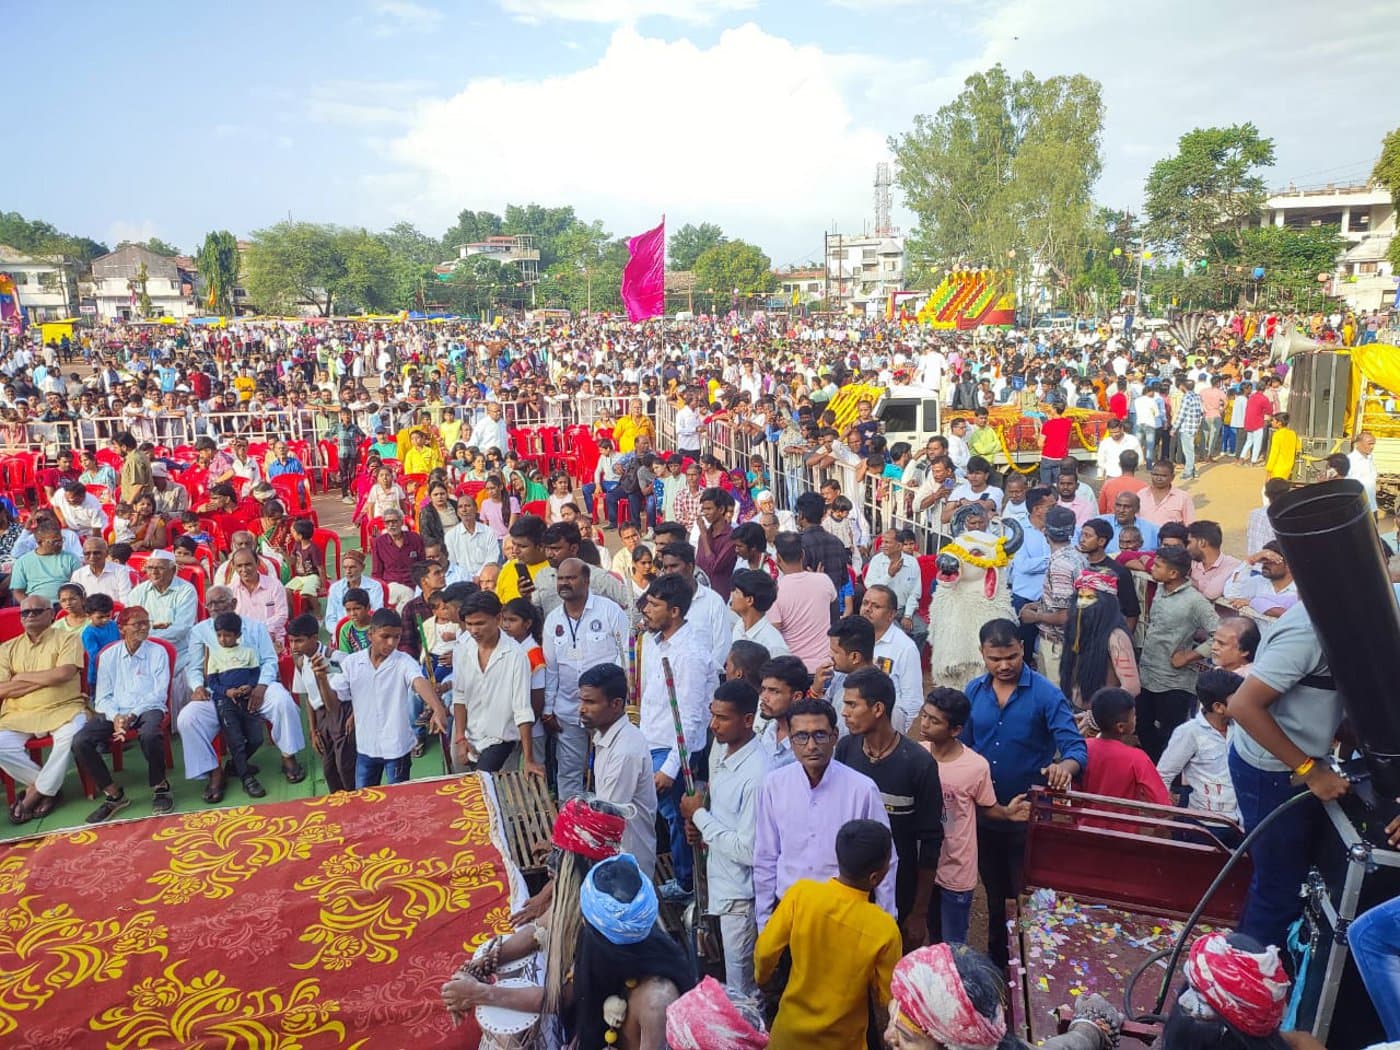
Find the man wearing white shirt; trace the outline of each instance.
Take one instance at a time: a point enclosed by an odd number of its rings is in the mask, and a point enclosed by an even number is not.
[[[150,552],[144,566],[146,581],[134,586],[128,595],[128,605],[143,607],[150,615],[150,637],[166,641],[175,647],[176,655],[175,677],[172,683],[172,709],[178,715],[187,695],[184,676],[189,663],[188,636],[195,623],[199,602],[194,586],[176,576],[176,565],[173,554],[169,550],[160,549]]]
[[[693,885],[693,862],[678,807],[684,783],[668,678],[672,681],[686,754],[692,757],[705,743],[706,714],[717,676],[710,644],[687,619],[696,593],[687,580],[676,574],[665,574],[653,581],[643,599],[642,618],[648,632],[638,642],[639,679],[641,683],[640,726],[650,748],[659,810],[668,823],[675,880],[663,888],[663,896],[675,897],[691,893]]]
[[[468,596],[460,606],[466,633],[455,645],[452,656],[453,756],[458,766],[465,766],[473,753],[478,770],[500,772],[519,746],[525,772],[543,777],[546,771],[533,752],[532,728],[536,717],[531,705],[530,666],[527,650],[500,628],[501,601],[493,592],[482,591]]]
[[[677,575],[691,588],[693,597],[685,616],[686,622],[696,630],[700,638],[704,639],[714,668],[722,668],[732,643],[734,622],[738,619],[717,593],[696,578],[694,548],[688,543],[673,542],[665,545],[658,551],[657,566],[660,575]]]
[[[54,500],[52,506],[64,526],[82,535],[101,536],[108,524],[107,516],[97,498],[89,493],[81,482],[71,481],[62,485],[63,497]]]
[[[466,580],[476,581],[486,564],[498,564],[501,551],[500,542],[492,529],[479,520],[479,509],[474,497],[463,495],[458,504],[458,523],[445,531],[444,544],[449,561],[454,566],[458,567]]]
[[[1144,388],[1143,392],[1134,399],[1133,410],[1135,421],[1135,433],[1138,441],[1144,452],[1144,460],[1149,469],[1153,464],[1152,453],[1156,447],[1157,429],[1165,424],[1159,414],[1159,404],[1155,383],[1150,383]]]
[[[767,572],[750,569],[741,569],[732,574],[730,608],[737,618],[732,630],[731,641],[748,640],[764,647],[770,659],[789,654],[789,650],[780,632],[765,616],[777,599],[777,583]]]
[[[504,455],[509,448],[507,427],[502,417],[502,407],[499,401],[489,401],[486,407],[486,414],[475,422],[467,444],[484,452],[494,447]]]
[[[70,574],[70,582],[83,587],[85,596],[102,593],[125,605],[134,585],[132,571],[117,563],[108,560],[108,544],[100,536],[89,536],[83,543],[83,565]]]
[[[183,747],[186,779],[210,779],[203,798],[210,803],[222,800],[226,773],[220,766],[212,744],[220,729],[217,711],[205,683],[205,655],[218,646],[213,619],[221,613],[235,611],[236,603],[232,590],[216,585],[205,594],[209,617],[193,626],[189,633],[187,666],[182,676],[189,691],[189,702],[181,708],[176,719]],[[300,783],[306,775],[297,757],[306,744],[300,714],[291,694],[278,680],[278,655],[265,624],[244,616],[239,644],[255,650],[259,663],[259,675],[249,707],[269,723],[274,744],[282,754],[282,769],[289,783]]]
[[[961,416],[952,420],[949,428],[948,441],[948,455],[953,461],[956,473],[961,476],[966,472],[971,454],[968,446],[967,437],[969,430],[968,421]]]
[[[604,662],[585,670],[578,679],[579,718],[585,731],[591,735],[595,750],[593,769],[594,792],[597,797],[619,807],[627,815],[622,841],[622,850],[634,856],[643,875],[653,878],[656,858],[656,817],[658,802],[650,750],[643,732],[632,724],[626,713],[628,686],[627,676],[619,664]]]
[[[701,432],[703,424],[699,409],[701,395],[696,389],[686,394],[685,405],[677,412],[675,422],[677,437],[677,451],[682,457],[697,460],[701,453]]]
[[[890,676],[896,687],[896,699],[892,717],[898,732],[906,732],[916,719],[923,704],[922,669],[919,652],[913,641],[894,623],[897,616],[897,596],[889,586],[877,584],[868,587],[859,613],[873,625],[875,632],[874,665]]]
[[[346,591],[357,588],[365,590],[369,599],[369,607],[372,613],[385,606],[387,599],[387,587],[381,580],[364,575],[364,568],[366,560],[364,552],[358,549],[351,549],[344,552],[341,558],[341,578],[331,582],[325,601],[324,623],[329,634],[334,637],[337,625],[346,615],[344,604]]]
[[[1349,466],[1348,477],[1361,483],[1366,493],[1372,514],[1378,509],[1377,496],[1378,471],[1372,454],[1377,440],[1372,433],[1363,431],[1357,437],[1353,443],[1353,449],[1348,455]]]
[[[1140,461],[1146,457],[1139,438],[1135,435],[1126,433],[1123,421],[1115,417],[1109,420],[1107,434],[1101,438],[1096,454],[1097,476],[1101,479],[1121,477],[1122,471],[1119,456],[1125,450],[1137,451]]]
[[[590,592],[591,569],[578,558],[567,558],[557,567],[556,586],[562,603],[545,616],[542,645],[545,662],[544,726],[555,740],[558,797],[564,799],[583,793],[589,732],[579,722],[579,680],[582,673],[601,664],[624,665],[630,626],[629,617],[615,602]]]

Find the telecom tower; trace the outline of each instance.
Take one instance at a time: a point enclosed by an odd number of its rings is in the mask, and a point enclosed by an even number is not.
[[[874,187],[874,219],[875,223],[874,236],[879,237],[893,236],[891,218],[891,177],[889,162],[878,162],[877,166]]]

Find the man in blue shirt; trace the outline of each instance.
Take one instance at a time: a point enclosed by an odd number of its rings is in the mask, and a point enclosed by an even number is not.
[[[1038,783],[1057,791],[1065,790],[1087,764],[1087,747],[1074,722],[1068,702],[1058,687],[1026,666],[1018,625],[1008,619],[991,620],[980,629],[979,640],[987,673],[970,681],[965,689],[972,711],[960,740],[987,759],[998,804],[1004,805]],[[1005,900],[1018,896],[1022,889],[1022,872],[1027,824],[978,818],[978,869],[988,897],[989,956],[1003,968],[1009,963]]]
[[[1023,529],[1023,541],[1013,557],[1010,569],[1010,584],[1014,611],[1019,615],[1021,608],[1027,604],[1040,601],[1043,597],[1045,577],[1050,562],[1051,548],[1044,532],[1046,514],[1059,501],[1055,491],[1047,486],[1036,486],[1027,492],[1024,505],[1027,524]],[[1025,650],[1033,656],[1035,643],[1039,633],[1036,624],[1027,624],[1020,629],[1020,637]]]
[[[1106,549],[1108,554],[1115,555],[1120,552],[1119,536],[1124,528],[1133,527],[1138,529],[1142,537],[1142,549],[1146,551],[1156,551],[1159,545],[1159,530],[1157,525],[1139,516],[1141,505],[1140,497],[1137,493],[1122,491],[1115,498],[1111,523],[1113,535]]]

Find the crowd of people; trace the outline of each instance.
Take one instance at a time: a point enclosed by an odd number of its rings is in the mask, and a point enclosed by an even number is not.
[[[31,479],[0,502],[0,558],[21,634],[0,646],[0,767],[18,786],[9,819],[21,825],[54,811],[72,758],[103,822],[130,804],[106,754],[139,745],[156,814],[173,810],[172,774],[202,781],[205,802],[220,802],[234,780],[251,799],[266,794],[254,756],[269,736],[287,781],[301,782],[308,734],[328,791],[402,782],[438,738],[448,769],[537,775],[562,802],[548,887],[523,910],[517,930],[443,986],[444,1005],[456,1013],[484,1004],[541,1013],[569,1045],[680,1046],[783,1046],[1007,1046],[1005,901],[1019,894],[1032,789],[1069,790],[1178,807],[1251,829],[1287,797],[1291,776],[1326,801],[1347,789],[1328,761],[1343,715],[1319,643],[1263,507],[1249,518],[1244,545],[1225,551],[1233,523],[1200,518],[1185,480],[1222,455],[1262,463],[1263,504],[1288,492],[1298,445],[1287,425],[1288,368],[1268,358],[1269,319],[1239,315],[1195,346],[1091,332],[945,341],[889,324],[824,329],[730,322],[641,329],[585,322],[568,328],[255,324],[174,334],[116,330],[79,347],[4,347],[6,436],[42,453]],[[1258,838],[1249,901],[1237,936],[1204,944],[1177,1013],[1226,1047],[1235,1033],[1278,1039],[1276,947],[1297,915],[1318,813],[1299,811]],[[932,647],[930,537],[1015,534],[1001,578],[1008,613],[967,625],[983,667],[969,678],[928,687],[923,667]],[[947,425],[921,449],[887,439],[868,399],[843,416],[830,407],[843,385],[906,382],[939,392]],[[659,906],[696,896],[719,928],[724,990],[695,978],[656,921]],[[590,470],[519,443],[514,430],[583,425],[598,449]],[[989,410],[1011,402],[1037,423],[1038,463],[1006,464]],[[311,495],[336,487],[364,538],[333,561]],[[1110,415],[1091,464],[1069,457],[1070,406]],[[1107,1046],[1121,1017],[1088,1001],[1063,1046]],[[1374,439],[1363,433],[1327,470],[1362,481],[1375,507]],[[1245,1017],[1210,956],[1226,955],[1270,994]],[[539,951],[545,959],[539,990],[490,984],[495,968]],[[988,956],[965,948],[978,882],[988,898]],[[45,447],[44,424],[73,427],[72,460]],[[59,361],[82,353],[92,372],[64,377]]]

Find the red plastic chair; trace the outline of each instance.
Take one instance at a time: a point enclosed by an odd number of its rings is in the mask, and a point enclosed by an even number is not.
[[[336,580],[341,578],[342,541],[339,535],[334,529],[318,528],[313,532],[312,541],[321,552],[328,580]],[[332,546],[335,552],[334,561],[329,557],[329,550]]]
[[[18,607],[0,608],[0,642],[8,641],[22,634],[23,630]]]
[[[213,518],[201,517],[199,521],[200,528],[210,536],[212,551],[216,557],[227,553],[230,548],[226,535],[221,524]]]
[[[295,517],[308,517],[319,527],[319,517],[309,501],[310,485],[308,477],[303,474],[284,474],[271,479],[270,483],[284,503],[289,514]]]
[[[546,515],[546,501],[542,500],[529,501],[522,505],[521,510],[521,514],[533,514],[542,518]]]
[[[318,442],[317,446],[323,465],[319,467],[322,486],[321,490],[324,494],[330,491],[332,479],[340,476],[340,463],[337,442],[326,439]]]
[[[31,509],[39,504],[36,491],[36,480],[31,458],[16,455],[0,459],[0,483],[3,483],[8,493],[18,506],[22,503]]]
[[[484,490],[485,483],[480,481],[465,481],[460,483],[456,490],[455,495],[457,497],[467,496],[475,498]]]
[[[174,770],[174,761],[171,743],[172,705],[172,691],[176,658],[174,646],[170,643],[161,639],[149,638],[150,642],[161,647],[166,653],[170,675],[170,683],[167,688],[165,715],[161,723],[167,771]],[[122,773],[124,766],[124,753],[127,747],[138,743],[133,735],[120,740],[114,735],[110,743],[112,758],[112,768],[114,773]],[[102,656],[115,645],[124,644],[119,641],[106,646],[99,654],[99,663]],[[95,798],[95,790],[87,796]]]
[[[95,453],[96,460],[101,464],[107,465],[111,467],[116,471],[120,472],[122,464],[122,457],[115,450],[108,448],[100,448]]]

